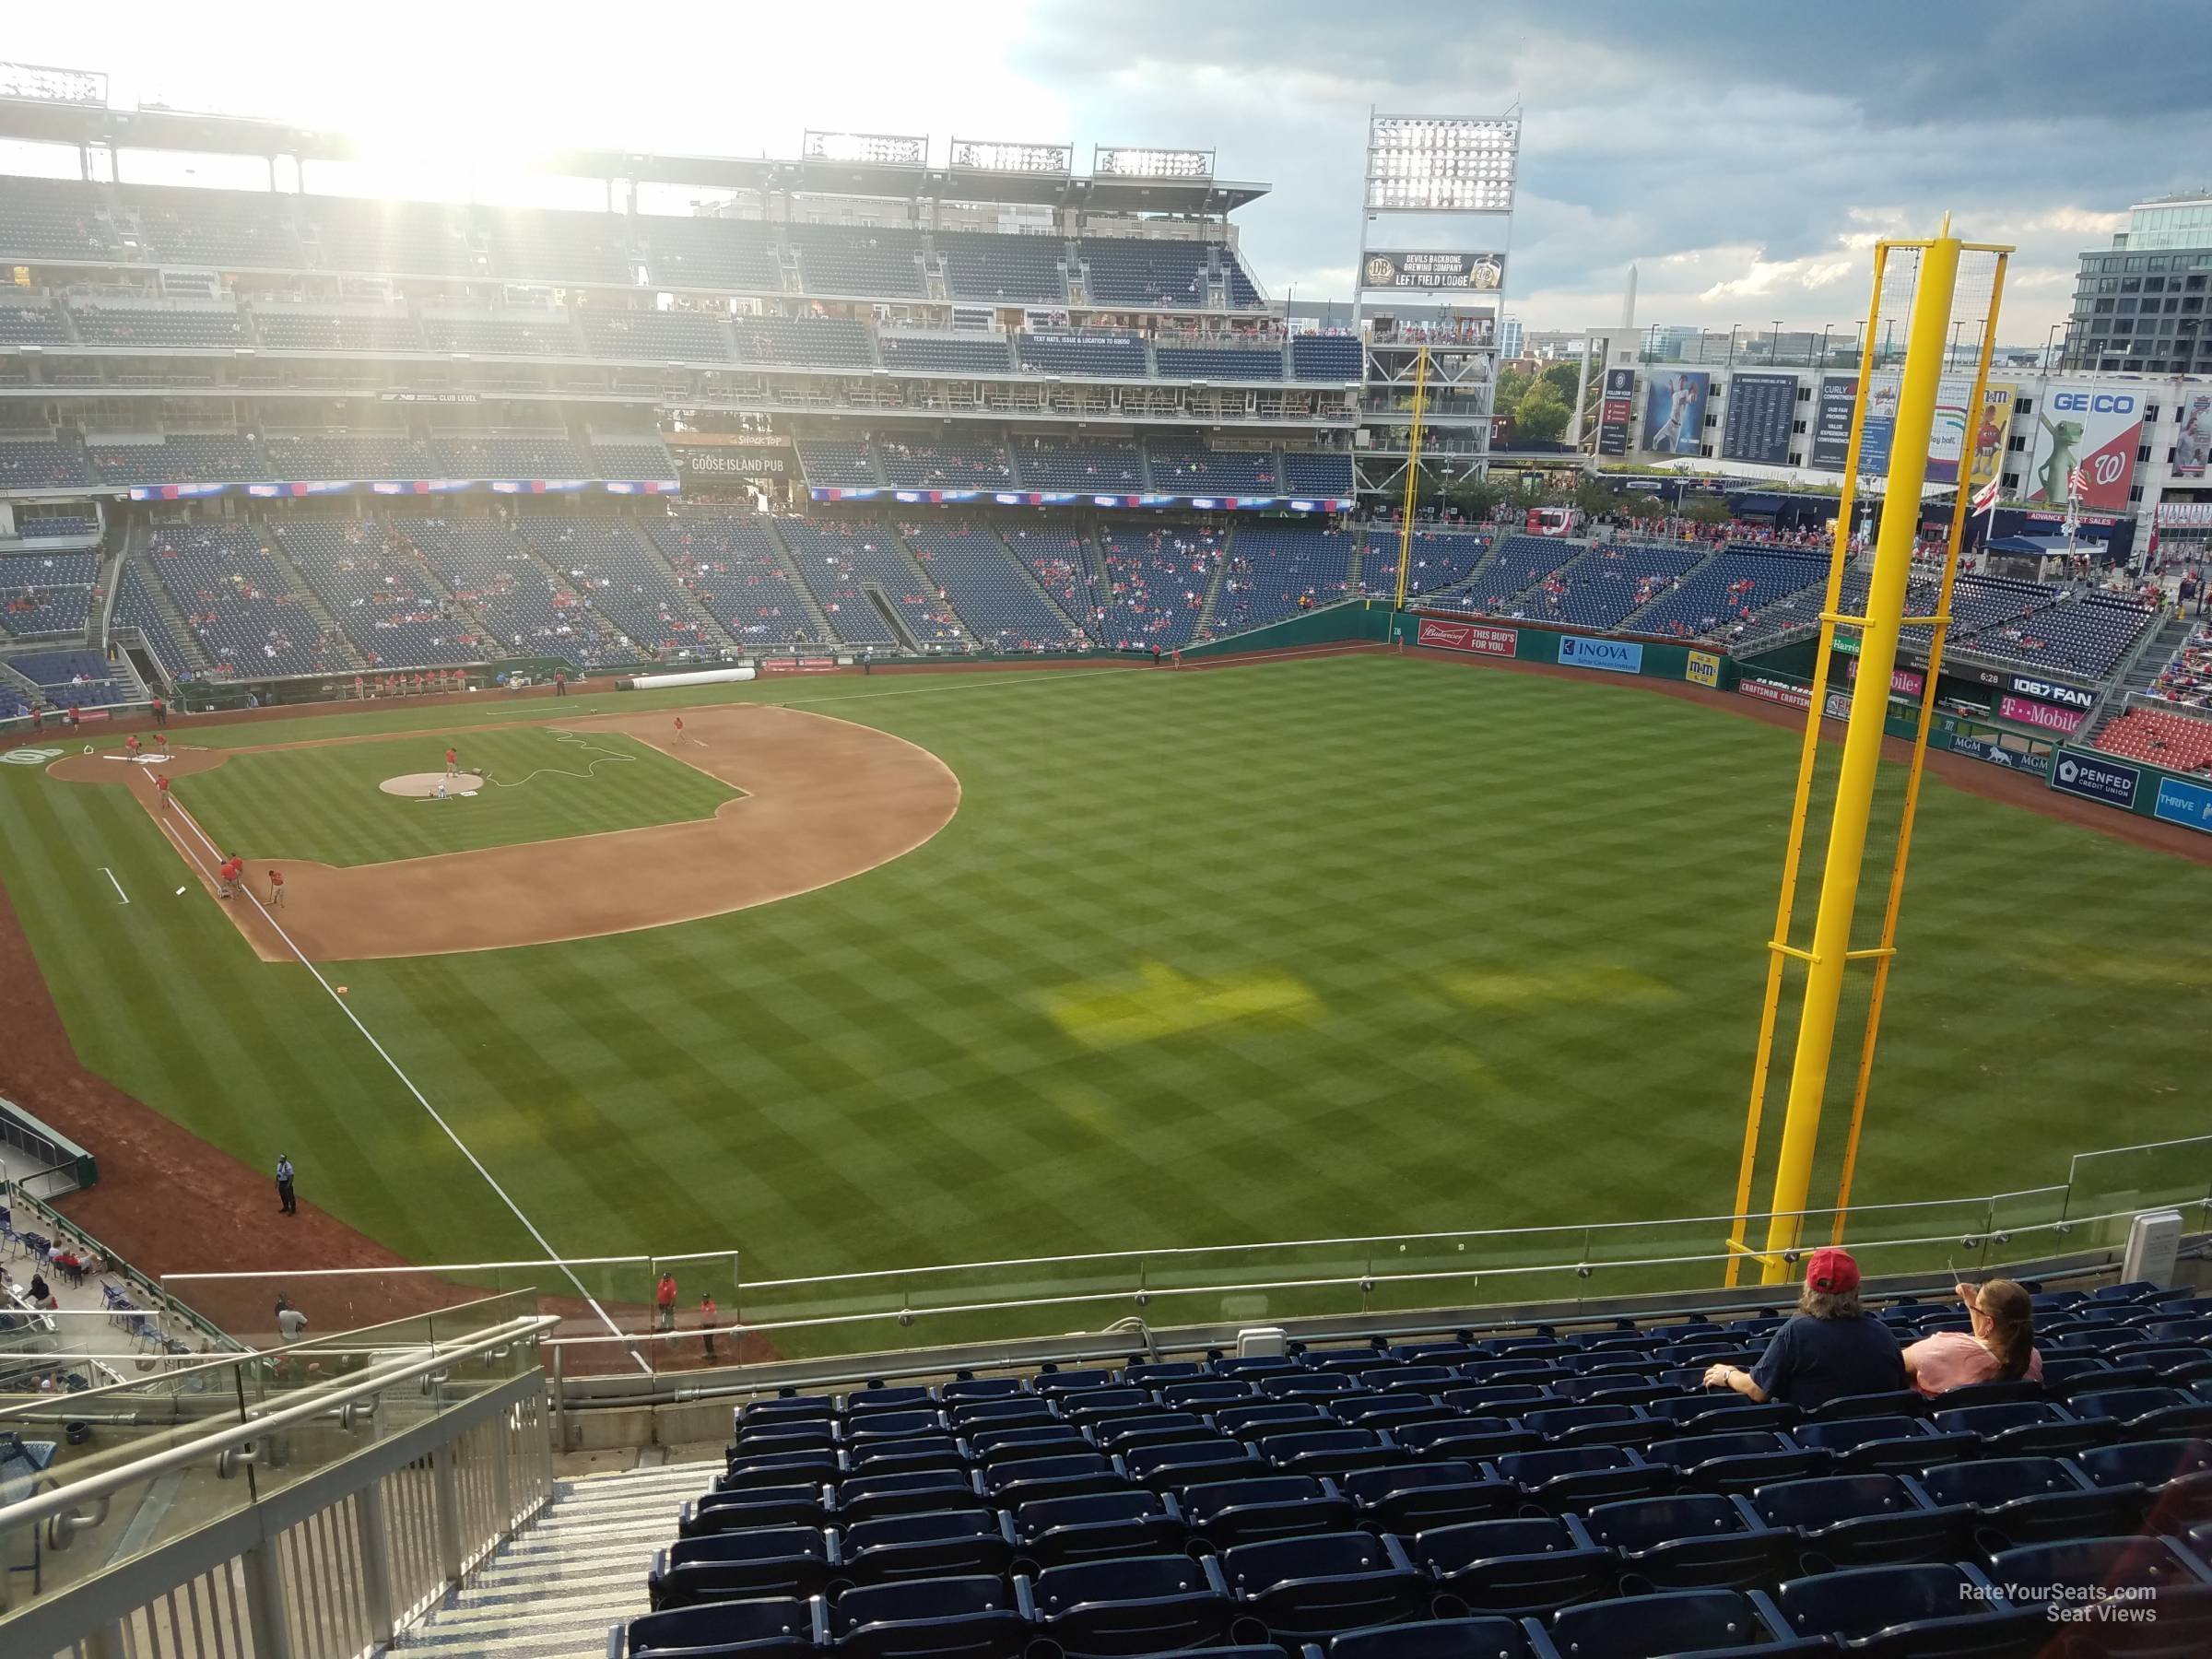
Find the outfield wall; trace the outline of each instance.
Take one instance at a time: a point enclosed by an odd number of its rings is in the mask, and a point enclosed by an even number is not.
[[[1410,613],[1394,618],[1390,637],[1397,642],[1474,655],[1627,676],[1684,681],[1717,689],[1734,688],[1737,667],[1723,652],[1671,641],[1629,640],[1566,631],[1512,619]]]
[[[2133,815],[2212,834],[2212,782],[2134,759],[2127,759],[2068,744],[2058,749],[2047,779],[2053,791],[2075,795]]]
[[[1243,654],[1324,643],[1352,641],[1382,641],[1391,637],[1393,609],[1386,602],[1353,600],[1300,614],[1273,624],[1210,641],[1183,646],[1182,655],[1193,659]]]

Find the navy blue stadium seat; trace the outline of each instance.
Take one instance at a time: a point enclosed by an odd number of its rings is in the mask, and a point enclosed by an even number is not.
[[[849,1415],[891,1410],[906,1410],[934,1406],[937,1402],[937,1390],[927,1386],[888,1386],[877,1383],[848,1394],[843,1397],[842,1408]]]
[[[1359,1428],[1333,1427],[1308,1432],[1278,1432],[1268,1435],[1259,1447],[1262,1455],[1275,1467],[1291,1472],[1321,1476],[1339,1476],[1355,1470],[1376,1467],[1405,1457],[1381,1432]]]
[[[1098,1446],[1110,1453],[1118,1453],[1147,1445],[1166,1444],[1182,1441],[1216,1439],[1218,1432],[1206,1419],[1192,1413],[1164,1411],[1107,1419],[1097,1424],[1091,1434]]]
[[[2077,1453],[2074,1463],[2090,1483],[2101,1488],[2135,1488],[2147,1500],[2166,1500],[2170,1493],[2184,1508],[2193,1502],[2205,1504],[2212,1513],[2212,1442],[2194,1438],[2129,1441]]]
[[[796,1452],[753,1454],[748,1453],[731,1462],[716,1481],[716,1490],[732,1490],[748,1487],[784,1486],[805,1482],[824,1483],[835,1479],[841,1470],[835,1452],[810,1450]]]
[[[1833,1652],[1822,1643],[1809,1646],[1783,1641],[1787,1629],[1743,1591],[1708,1588],[1632,1595],[1584,1604],[1557,1612],[1547,1621],[1549,1641],[1562,1659],[1653,1659],[1756,1653],[1777,1659],[1798,1653]]]
[[[2143,1387],[2078,1393],[2070,1397],[2069,1407],[2077,1418],[2118,1426],[2131,1437],[2212,1434],[2212,1401],[2176,1387]]]
[[[707,1601],[807,1596],[819,1593],[830,1579],[833,1558],[824,1532],[809,1526],[777,1526],[682,1538],[656,1555],[648,1580],[649,1605],[657,1611]]]
[[[968,1435],[965,1441],[973,1456],[986,1465],[1015,1461],[1032,1456],[1062,1455],[1096,1450],[1098,1442],[1073,1423],[1046,1419],[1019,1426],[977,1429]]]
[[[1929,1404],[1925,1397],[1909,1389],[1840,1395],[1803,1411],[1803,1419],[1807,1422],[1824,1422],[1853,1418],[1881,1417],[1920,1418],[1928,1415]]]
[[[1284,1424],[1321,1427],[1334,1422],[1321,1405],[1313,1402],[1271,1400],[1253,1395],[1213,1413],[1211,1421],[1220,1432],[1242,1439]]]
[[[944,1386],[939,1392],[942,1399],[948,1405],[959,1405],[1013,1397],[1028,1396],[1032,1391],[1027,1378],[982,1378],[962,1377]]]
[[[1484,1521],[1428,1529],[1410,1540],[1409,1556],[1443,1592],[1474,1612],[1535,1615],[1612,1593],[1617,1571],[1615,1552],[1595,1543],[1580,1520],[1571,1515]]]
[[[1011,1589],[1002,1578],[980,1575],[894,1582],[850,1588],[830,1602],[827,1615],[834,1650],[857,1659],[1006,1659],[1020,1653],[1036,1635],[1024,1581],[1017,1580]]]
[[[1048,1367],[1040,1371],[1034,1382],[1035,1393],[1049,1398],[1065,1394],[1112,1388],[1118,1385],[1119,1380],[1114,1371],[1101,1369],[1090,1369],[1077,1371],[1062,1371]]]
[[[1181,1498],[1182,1508],[1191,1529],[1216,1549],[1226,1549],[1247,1542],[1350,1529],[1356,1513],[1353,1503],[1331,1482],[1300,1475],[1281,1475],[1206,1483],[1186,1488]]]
[[[1033,1458],[987,1467],[982,1477],[984,1491],[995,1501],[1009,1506],[1037,1500],[1120,1489],[1128,1484],[1128,1476],[1116,1460],[1096,1452]]]
[[[1690,1394],[1677,1394],[1653,1403],[1645,1408],[1652,1415],[1669,1420],[1678,1434],[1705,1434],[1790,1430],[1799,1418],[1797,1408],[1782,1401],[1756,1402],[1731,1390],[1703,1390]]]
[[[949,1414],[954,1430],[965,1433],[984,1426],[1008,1426],[1062,1421],[1050,1402],[1035,1395],[1024,1394],[955,1403]]]
[[[1625,1583],[1631,1580],[1654,1589],[1744,1588],[1776,1583],[1797,1568],[1798,1540],[1792,1532],[1769,1527],[1744,1498],[1714,1492],[1630,1500],[1592,1507],[1585,1523],[1593,1541],[1617,1554]]]
[[[1492,1617],[1458,1619],[1431,1619],[1351,1631],[1331,1638],[1324,1648],[1308,1647],[1306,1659],[1535,1659],[1537,1652],[1523,1624],[1509,1618]]]
[[[1416,1454],[1479,1463],[1509,1453],[1535,1450],[1540,1443],[1540,1437],[1503,1417],[1478,1417],[1451,1418],[1435,1422],[1402,1426],[1393,1435],[1400,1444]]]
[[[1265,1626],[1275,1638],[1321,1636],[1413,1617],[1426,1609],[1432,1593],[1428,1578],[1413,1565],[1395,1538],[1352,1533],[1277,1539],[1237,1546],[1220,1556],[1220,1571],[1240,1610]]]
[[[1499,1475],[1517,1487],[1524,1494],[1549,1509],[1581,1508],[1604,1500],[1658,1494],[1672,1488],[1673,1471],[1648,1463],[1630,1448],[1596,1446],[1516,1453],[1499,1458],[1494,1465]]]
[[[979,1506],[971,1509],[924,1512],[863,1522],[842,1529],[838,1536],[840,1570],[860,1584],[912,1577],[1005,1574],[1014,1559],[1016,1547],[1011,1521],[1001,1513]]]
[[[1761,1432],[1716,1432],[1655,1441],[1643,1448],[1648,1460],[1675,1469],[1685,1485],[1702,1490],[1720,1492],[1747,1491],[1757,1486],[1806,1477],[1824,1471],[1829,1462],[1826,1452],[1794,1444],[1787,1436],[1769,1430]]]
[[[2144,1363],[2118,1365],[2100,1355],[2046,1355],[2043,1363],[2043,1383],[2046,1393],[2065,1401],[2079,1394],[2114,1391],[2153,1385],[2159,1381],[2155,1370]]]
[[[1888,1474],[1858,1474],[1788,1481],[1755,1489],[1747,1501],[1766,1525],[1795,1531],[1806,1549],[1830,1561],[1846,1566],[1950,1559],[1960,1552],[1971,1514],[1961,1506],[1938,1507],[1912,1477]]]
[[[2023,1401],[1938,1409],[1932,1420],[1939,1432],[1963,1431],[1976,1435],[1982,1442],[1982,1454],[2002,1456],[2040,1453],[2066,1454],[2113,1439],[2112,1424],[2080,1418],[2053,1403]]]
[[[1921,1655],[1972,1655],[1982,1659],[2038,1654],[2052,1632],[2041,1610],[2007,1604],[1986,1576],[1963,1564],[1929,1563],[1861,1568],[1792,1580],[1780,1586],[1771,1601],[1786,1629],[1798,1636],[1829,1638],[1899,1659],[1915,1659]]]
[[[1518,1490],[1503,1481],[1485,1477],[1472,1463],[1446,1459],[1351,1473],[1337,1483],[1353,1505],[1358,1524],[1365,1530],[1408,1535],[1426,1528],[1510,1516],[1522,1501]]]
[[[779,1487],[748,1487],[728,1491],[712,1491],[683,1506],[679,1515],[679,1536],[789,1524],[823,1525],[829,1518],[821,1485],[796,1484]]]
[[[1667,1432],[1667,1427],[1632,1406],[1583,1405],[1542,1408],[1519,1414],[1524,1426],[1543,1437],[1547,1444],[1563,1446],[1592,1444],[1642,1446]]]
[[[1143,1655],[1216,1644],[1229,1634],[1237,1614],[1216,1557],[1160,1556],[1077,1561],[1048,1568],[1035,1579],[1032,1594],[1041,1631],[1072,1654]]]
[[[2090,1485],[2069,1462],[2048,1456],[2018,1456],[1963,1462],[1929,1469],[1918,1477],[1924,1494],[1939,1507],[1965,1505],[1971,1512],[1978,1532],[1985,1530],[2005,1545],[2019,1545],[2073,1536],[2098,1535],[2132,1530],[2143,1512],[2144,1498],[2127,1487],[2102,1488]]]
[[[817,1651],[818,1638],[824,1633],[818,1604],[794,1598],[716,1602],[632,1619],[624,1633],[622,1653],[638,1654],[668,1653],[688,1659],[716,1659],[741,1654],[749,1659],[794,1659]]]
[[[840,1521],[843,1525],[889,1515],[968,1507],[976,1501],[974,1479],[952,1471],[927,1471],[924,1472],[850,1476],[838,1484],[837,1500]]]
[[[1265,1466],[1250,1446],[1225,1437],[1214,1443],[1180,1443],[1171,1446],[1145,1448],[1131,1453],[1126,1460],[1129,1476],[1141,1484],[1162,1491],[1181,1488],[1201,1481],[1223,1480],[1266,1473]]]
[[[1124,1491],[1037,1500],[1021,1505],[1013,1517],[1018,1545],[1026,1555],[1047,1568],[1077,1560],[1182,1552],[1190,1534],[1175,1498],[1133,1488]]]
[[[1817,1447],[1828,1453],[1838,1468],[1848,1471],[1914,1470],[1975,1454],[1979,1444],[1971,1433],[1937,1433],[1926,1421],[1908,1417],[1853,1417],[1831,1422],[1801,1423],[1789,1437],[1803,1446]]]
[[[1175,1408],[1202,1411],[1256,1397],[1256,1390],[1250,1384],[1240,1380],[1217,1378],[1208,1380],[1170,1384],[1159,1391],[1159,1403]]]
[[[909,1473],[944,1471],[965,1474],[975,1460],[963,1443],[949,1434],[930,1434],[900,1439],[862,1441],[847,1453],[848,1470],[854,1474]]]
[[[1931,1408],[1936,1412],[1964,1409],[1989,1405],[2044,1401],[2049,1395],[2040,1382],[2023,1378],[2010,1381],[1994,1381],[1967,1384],[1945,1392],[1931,1402]]]

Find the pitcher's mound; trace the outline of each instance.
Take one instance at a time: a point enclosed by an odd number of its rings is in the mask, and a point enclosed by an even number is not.
[[[483,780],[479,774],[463,771],[449,779],[441,772],[426,772],[395,776],[382,781],[379,787],[383,793],[409,798],[434,798],[441,784],[444,785],[449,796],[461,797],[474,796],[483,785]]]

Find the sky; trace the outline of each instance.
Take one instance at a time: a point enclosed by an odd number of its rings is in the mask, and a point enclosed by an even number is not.
[[[179,6],[171,0],[102,0],[97,6],[11,6],[0,56],[107,73],[112,102],[263,115],[357,133],[376,145],[386,187],[506,198],[528,153],[567,144],[730,155],[794,155],[806,127],[929,135],[941,162],[953,137],[1074,142],[1083,170],[1096,143],[1212,148],[1219,177],[1271,183],[1271,194],[1237,216],[1248,261],[1273,298],[1346,298],[1359,245],[1361,163],[1369,112],[1524,116],[1516,213],[1469,229],[1510,251],[1507,310],[1535,330],[1618,324],[1629,265],[1639,267],[1638,324],[1848,329],[1865,306],[1871,245],[1881,237],[1933,235],[1947,210],[1962,236],[2016,245],[2000,335],[2035,344],[2067,312],[2078,251],[2106,244],[2132,202],[2212,183],[2212,58],[2202,0],[1862,1],[1852,8],[1708,0],[1670,6],[1501,0],[1194,6],[1182,0],[988,0],[645,8],[476,0]],[[212,159],[187,163],[198,182],[232,182]],[[586,206],[591,194],[537,188],[537,199]],[[1386,218],[1370,241],[1392,246]]]

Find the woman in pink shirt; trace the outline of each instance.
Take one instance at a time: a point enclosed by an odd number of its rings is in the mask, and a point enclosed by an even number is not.
[[[1902,1357],[1908,1378],[1921,1394],[1933,1397],[1962,1386],[1994,1381],[2041,1380],[2041,1359],[2032,1345],[2032,1303],[2029,1292],[2014,1280],[1994,1279],[1978,1286],[1960,1284],[1956,1289],[1970,1312],[1971,1333],[1947,1332],[1934,1334],[1904,1348]]]

